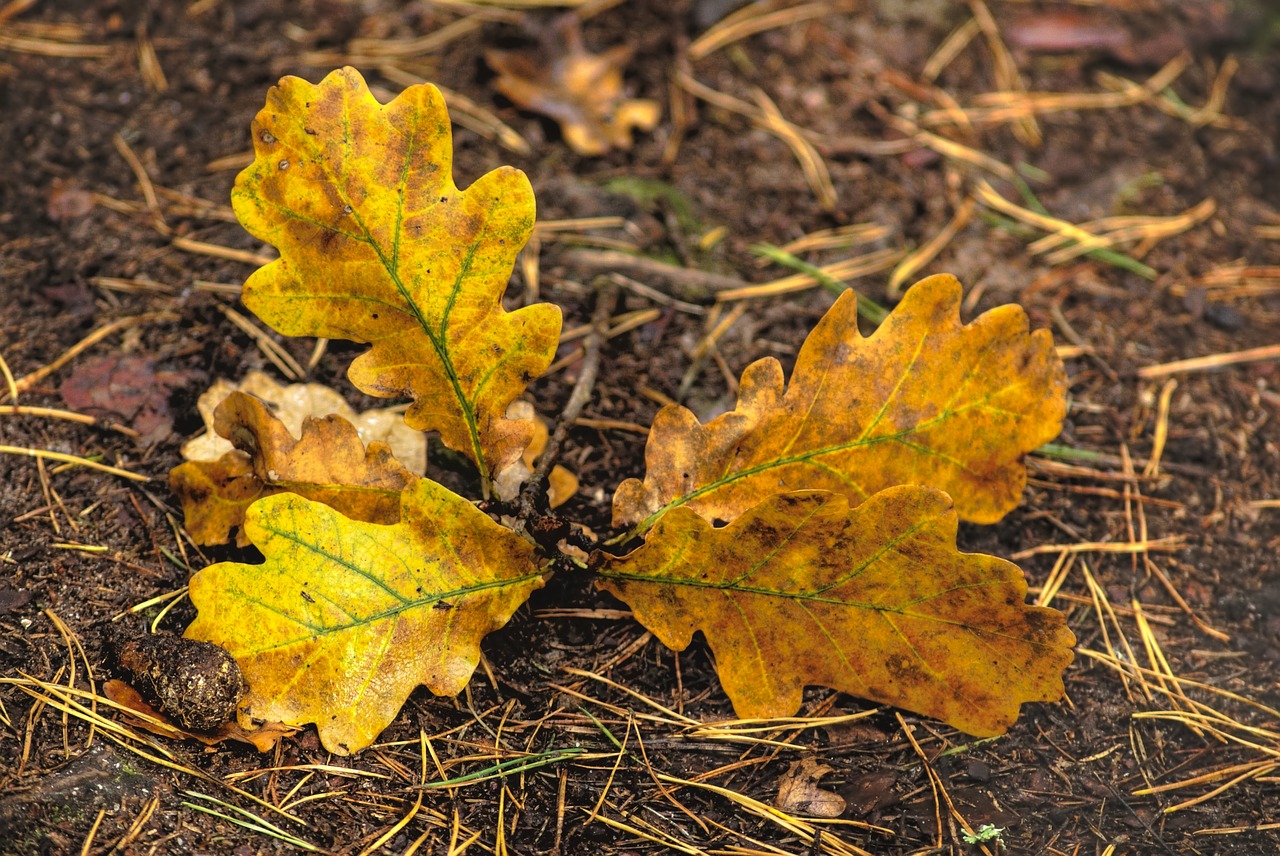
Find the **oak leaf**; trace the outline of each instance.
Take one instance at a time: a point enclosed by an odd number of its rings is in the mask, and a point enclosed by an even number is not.
[[[613,149],[630,149],[633,129],[652,130],[659,120],[661,109],[656,101],[641,99],[626,99],[624,91],[622,69],[635,53],[631,45],[620,45],[598,55],[587,52],[583,45],[577,17],[569,15],[550,29],[538,52],[490,50],[485,53],[486,62],[498,75],[492,85],[518,106],[547,116],[559,122],[566,143],[581,156],[600,156]]]
[[[187,532],[201,545],[227,543],[233,530],[240,526],[250,505],[263,497],[287,491],[320,501],[354,518],[374,523],[394,523],[399,519],[400,493],[415,477],[395,459],[387,445],[376,441],[365,447],[353,426],[337,415],[304,419],[300,439],[295,439],[286,426],[258,399],[243,392],[232,392],[214,411],[214,429],[236,447],[216,461],[190,461],[171,470],[169,484],[182,503]],[[242,546],[248,542],[243,530],[237,542]]]
[[[683,651],[700,629],[712,649],[722,686],[742,718],[790,716],[799,711],[804,685],[817,684],[934,717],[976,737],[1002,734],[1015,720],[1023,702],[1057,700],[1064,692],[1061,673],[1073,658],[1074,637],[1057,610],[1025,605],[1026,582],[1018,566],[992,556],[958,553],[955,542],[958,519],[947,494],[929,487],[904,485],[884,490],[851,511],[847,497],[825,491],[799,491],[771,496],[719,530],[688,508],[675,508],[658,522],[642,547],[603,568],[598,585],[626,602],[640,622],[670,648]]]
[[[657,414],[647,442],[645,480],[628,479],[615,491],[614,526],[637,524],[633,533],[641,533],[674,508],[687,507],[708,520],[729,521],[768,495],[795,489],[825,489],[845,494],[854,505],[884,488],[900,484],[927,484],[950,493],[962,520],[984,523],[997,521],[1018,503],[1026,480],[1023,455],[1058,435],[1067,409],[1065,371],[1046,330],[1029,333],[1024,310],[1012,305],[999,307],[962,326],[959,315],[961,288],[956,278],[939,274],[916,283],[876,332],[865,339],[857,328],[857,299],[846,290],[807,337],[785,390],[781,365],[773,358],[760,359],[743,371],[736,409],[702,425],[687,408],[670,404]]]
[[[426,437],[422,432],[411,429],[404,422],[399,410],[394,408],[373,409],[357,413],[335,389],[318,383],[282,385],[266,374],[257,370],[248,372],[239,384],[219,378],[198,398],[197,407],[207,432],[184,443],[181,449],[184,459],[190,461],[215,461],[234,448],[230,441],[218,434],[215,427],[215,410],[232,392],[239,391],[251,394],[271,406],[273,415],[295,436],[300,435],[305,418],[337,415],[353,425],[363,442],[379,441],[387,444],[395,458],[414,474],[423,475],[426,469]]]
[[[516,256],[531,234],[535,205],[529,181],[521,171],[505,166],[488,173],[462,192],[451,177],[451,127],[440,91],[428,84],[411,86],[385,106],[377,102],[356,70],[344,67],[315,85],[295,77],[283,77],[252,124],[256,160],[238,176],[232,195],[233,209],[248,232],[278,248],[281,258],[259,269],[244,284],[242,301],[266,323],[286,335],[337,338],[372,344],[349,368],[350,381],[369,395],[413,398],[404,420],[414,429],[439,431],[443,443],[475,460],[484,480],[519,457],[533,432],[530,423],[505,419],[505,408],[550,364],[559,339],[560,309],[542,303],[508,312],[500,305]]]
[[[190,581],[190,597],[199,614],[185,635],[219,644],[235,657],[249,686],[238,717],[246,729],[262,719],[292,725],[314,722],[326,749],[342,755],[368,746],[395,716],[414,688],[422,683],[439,696],[455,694],[465,686],[479,661],[482,636],[503,625],[542,581],[528,542],[495,523],[466,500],[422,478],[402,495],[401,523],[387,526],[349,520],[328,506],[291,494],[277,494],[254,503],[244,523],[250,539],[265,556],[265,564],[219,563],[197,573]]]

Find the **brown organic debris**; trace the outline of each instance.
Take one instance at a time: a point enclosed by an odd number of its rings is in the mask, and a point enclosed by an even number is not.
[[[336,415],[304,419],[301,437],[296,439],[259,399],[242,392],[232,392],[215,411],[214,428],[237,448],[215,461],[192,461],[174,468],[170,474],[170,486],[182,501],[187,530],[199,545],[224,544],[242,523],[248,507],[258,499],[280,492],[293,492],[325,503],[357,519],[391,524],[397,520],[401,492],[414,476],[394,458],[388,446],[377,441],[365,446],[352,425]],[[242,531],[237,542],[242,546],[247,542]]]
[[[777,809],[790,813],[826,818],[837,818],[846,810],[846,800],[839,794],[821,789],[818,783],[824,777],[836,771],[829,765],[819,763],[811,757],[792,763],[779,782],[779,792],[774,804]]]
[[[567,15],[547,32],[539,51],[485,51],[486,62],[499,75],[494,82],[495,88],[520,107],[549,116],[559,122],[566,142],[581,156],[600,156],[613,149],[627,150],[632,146],[632,130],[651,131],[660,119],[660,106],[656,101],[626,98],[622,70],[632,57],[635,47],[621,44],[598,55],[585,51],[577,18]]]
[[[131,683],[148,703],[185,729],[206,732],[215,730],[234,718],[237,705],[247,688],[240,669],[226,649],[210,643],[192,640],[166,633],[150,634],[143,632],[131,634],[123,629],[113,642],[117,665],[131,676]]]

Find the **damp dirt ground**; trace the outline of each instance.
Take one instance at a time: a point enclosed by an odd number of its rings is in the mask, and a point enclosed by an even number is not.
[[[0,4],[0,353],[20,383],[96,331],[116,325],[60,367],[26,382],[18,403],[98,416],[95,426],[34,414],[0,413],[0,852],[11,853],[558,853],[826,853],[1213,854],[1274,852],[1280,839],[1280,393],[1280,313],[1280,19],[1266,2],[1107,0],[1094,4],[990,2],[991,21],[1009,52],[1003,73],[978,2],[775,3],[783,19],[703,55],[695,39],[727,11],[710,2],[596,4],[581,16],[588,50],[630,44],[627,92],[662,104],[662,118],[628,150],[579,157],[553,122],[496,95],[484,51],[532,47],[557,12],[447,3],[229,0],[48,2]],[[1018,558],[1035,598],[1050,593],[1079,640],[1062,703],[1027,705],[1007,735],[980,742],[939,723],[886,708],[849,721],[875,705],[817,687],[806,691],[802,724],[728,736],[688,726],[732,717],[704,640],[673,654],[580,574],[560,574],[484,644],[485,665],[457,699],[416,692],[374,747],[348,757],[327,754],[309,728],[267,752],[93,728],[81,710],[115,673],[103,629],[139,604],[182,590],[191,571],[251,552],[189,544],[166,476],[201,425],[194,402],[213,380],[280,370],[228,312],[253,264],[233,256],[268,252],[236,224],[227,204],[235,173],[248,162],[249,122],[281,75],[318,79],[344,62],[357,66],[385,99],[416,74],[490,111],[528,145],[505,146],[481,119],[455,127],[455,176],[461,186],[503,163],[530,175],[541,221],[609,217],[608,226],[547,234],[515,269],[507,305],[539,297],[564,307],[566,329],[588,323],[603,252],[628,251],[712,277],[630,267],[620,271],[658,294],[625,286],[616,313],[658,309],[649,321],[606,342],[601,375],[561,460],[582,482],[561,513],[605,535],[616,484],[643,472],[644,430],[665,399],[680,399],[704,420],[733,406],[736,378],[751,361],[773,355],[789,368],[807,331],[835,299],[823,286],[714,306],[725,278],[760,284],[795,272],[760,260],[752,244],[783,245],[819,230],[874,223],[871,242],[797,253],[816,266],[862,255],[875,270],[848,283],[888,306],[892,266],[915,252],[919,273],[952,272],[965,284],[965,317],[1015,301],[1064,348],[1073,404],[1057,448],[1031,455],[1024,503],[995,526],[961,526],[960,549]],[[1010,204],[1104,232],[1103,217],[1134,217],[1134,236],[1099,254],[1054,259],[1034,243],[1047,232],[978,197],[983,181]],[[831,767],[819,785],[847,802],[837,819],[770,813],[788,769],[807,758]],[[309,369],[316,342],[269,335],[314,381],[334,386],[359,408],[374,406],[344,379],[357,345],[333,341]],[[437,775],[426,744],[455,775],[482,769],[514,753],[586,749],[535,770],[441,790],[414,789]],[[573,364],[531,385],[538,407],[553,423],[577,373]],[[762,95],[809,141],[810,175],[784,134],[760,126]],[[138,610],[162,629],[180,633],[195,612],[184,599]],[[146,482],[13,452],[25,449],[89,458],[146,477]],[[1174,361],[1258,350],[1257,358],[1152,372]],[[991,117],[992,105],[1031,103],[1035,124]],[[961,822],[1000,829],[1000,843],[967,844]],[[1079,102],[1032,102],[1017,89],[1082,97]],[[828,172],[834,203],[823,206],[813,161]],[[458,480],[456,462],[432,452],[437,476]],[[711,350],[698,346],[725,319]]]

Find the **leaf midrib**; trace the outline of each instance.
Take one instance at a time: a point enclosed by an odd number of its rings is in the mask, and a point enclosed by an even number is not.
[[[375,241],[359,209],[347,194],[342,178],[330,168],[327,160],[319,156],[319,146],[305,132],[305,121],[300,119],[297,125],[315,163],[323,170],[364,237],[351,237],[373,250],[389,279],[438,357],[457,401],[468,431],[473,457],[484,485],[489,484],[489,472],[480,441],[474,403],[465,394],[453,362],[447,339],[448,312],[443,313],[439,337],[434,331],[400,275],[399,262],[405,190],[407,186],[421,111],[413,110],[413,125],[402,133],[406,141],[404,159],[396,189],[398,197],[391,255]],[[342,116],[345,152],[341,165],[346,166],[351,160],[350,102],[344,90]],[[472,245],[451,287],[450,309],[468,271],[477,248]],[[322,223],[315,224],[337,234],[347,234]],[[382,112],[388,105],[381,105],[369,95],[377,109]],[[449,176],[442,170],[442,184],[450,184]],[[299,219],[314,222],[293,212],[288,212]],[[451,192],[456,195],[462,193],[454,187]]]

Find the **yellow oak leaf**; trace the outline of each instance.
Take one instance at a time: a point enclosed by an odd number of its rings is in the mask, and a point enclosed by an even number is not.
[[[962,287],[954,277],[939,274],[916,283],[876,332],[865,339],[858,330],[856,295],[846,290],[806,338],[785,391],[782,368],[775,358],[760,359],[743,371],[736,408],[704,425],[685,407],[670,404],[657,414],[646,445],[646,479],[627,479],[614,494],[614,526],[636,525],[632,534],[642,533],[673,508],[687,507],[708,520],[728,521],[769,495],[793,489],[823,489],[845,494],[854,505],[888,486],[923,483],[950,492],[962,520],[995,523],[1018,503],[1026,480],[1023,455],[1057,436],[1067,409],[1065,372],[1046,329],[1029,333],[1027,316],[1019,306],[994,308],[965,326],[958,315]]]
[[[630,605],[636,618],[670,648],[684,650],[697,630],[707,637],[723,687],[741,718],[792,716],[800,709],[804,685],[816,684],[937,718],[975,737],[1002,734],[1016,719],[1022,702],[1059,700],[1064,691],[1061,674],[1073,657],[1074,636],[1057,610],[1025,605],[1026,582],[1018,566],[991,556],[956,551],[957,516],[946,493],[924,486],[900,486],[881,491],[851,511],[847,497],[825,491],[799,491],[771,496],[718,530],[687,507],[675,508],[656,524],[642,547],[602,568],[600,586]]]
[[[635,53],[632,45],[619,45],[599,55],[589,53],[583,46],[578,18],[567,15],[548,30],[540,48],[537,52],[490,50],[485,53],[486,62],[498,74],[493,83],[494,87],[518,106],[546,115],[559,123],[566,143],[581,156],[600,156],[612,149],[631,149],[633,129],[652,130],[660,118],[661,106],[653,100],[625,98],[622,69]]]
[[[169,484],[182,503],[187,531],[199,545],[227,543],[233,530],[241,525],[249,505],[263,497],[282,492],[296,493],[324,503],[355,519],[382,524],[398,521],[401,492],[415,477],[392,456],[389,446],[378,441],[363,445],[354,426],[337,415],[303,419],[301,439],[296,439],[259,399],[242,392],[232,392],[214,411],[214,430],[236,447],[217,461],[190,461],[171,470]],[[248,542],[242,530],[237,541],[242,546]]]
[[[222,645],[237,660],[249,688],[240,708],[239,720],[246,729],[263,720],[297,725],[314,721],[325,749],[342,755],[367,747],[392,720],[415,687],[422,684],[438,695],[454,695],[465,687],[479,660],[481,638],[504,624],[542,580],[530,545],[458,496],[430,480],[420,479],[402,495],[401,522],[388,526],[350,520],[328,506],[291,494],[278,494],[256,502],[244,521],[250,540],[265,556],[265,564],[219,563],[198,572],[190,581],[190,598],[199,612],[185,636]]]
[[[248,232],[278,248],[281,258],[259,269],[244,284],[242,301],[266,323],[286,335],[337,338],[372,344],[349,368],[350,381],[369,395],[414,399],[404,418],[414,429],[438,431],[444,444],[471,457],[487,485],[490,474],[518,459],[533,430],[528,423],[505,419],[506,408],[551,362],[559,339],[560,309],[552,304],[538,304],[507,312],[500,303],[518,253],[527,241],[534,221],[534,199],[527,177],[510,166],[490,171],[463,192],[452,181],[451,125],[439,90],[428,84],[411,86],[386,106],[377,102],[356,70],[344,67],[317,84],[287,76],[269,91],[266,105],[252,123],[256,160],[238,176],[232,195],[233,209]]]

